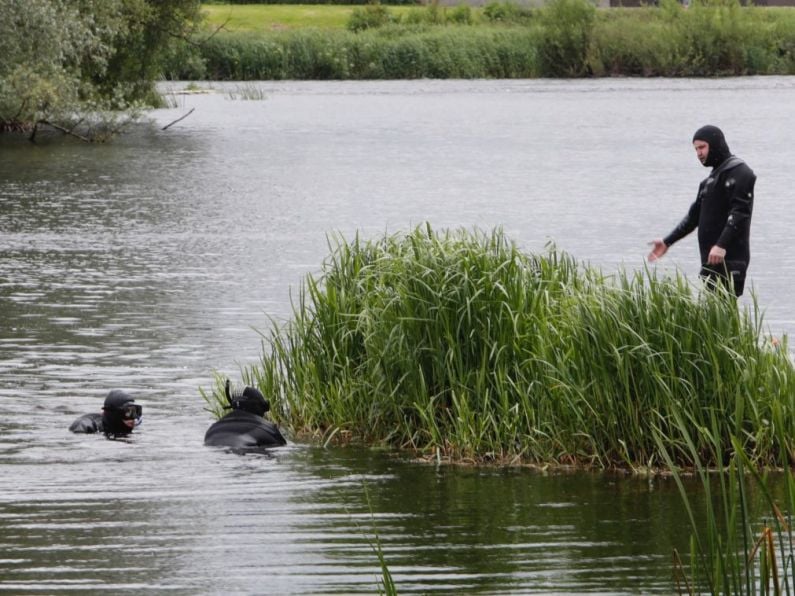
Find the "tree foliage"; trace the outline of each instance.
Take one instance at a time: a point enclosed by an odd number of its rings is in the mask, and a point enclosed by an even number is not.
[[[0,0],[0,131],[35,129],[42,122],[73,131],[77,122],[108,121],[108,114],[131,114],[144,104],[152,105],[156,98],[154,83],[158,79],[162,58],[174,43],[184,43],[199,18],[199,0]]]

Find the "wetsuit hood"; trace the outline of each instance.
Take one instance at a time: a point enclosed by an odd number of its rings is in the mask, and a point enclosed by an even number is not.
[[[125,412],[134,408],[137,413],[137,417],[140,417],[141,411],[141,407],[137,405],[132,397],[124,391],[118,390],[112,390],[107,396],[104,402],[102,410],[102,430],[107,435],[126,435],[132,433],[132,428],[128,427],[124,422],[125,418]]]
[[[229,380],[227,380],[225,390],[230,406],[233,410],[242,410],[254,414],[258,416],[262,416],[270,410],[270,404],[259,390],[253,387],[247,386],[240,392],[232,388]]]
[[[700,140],[708,143],[709,147],[707,158],[703,164],[706,167],[716,168],[732,155],[728,146],[723,133],[718,127],[711,125],[706,125],[697,130],[693,137],[693,142]]]

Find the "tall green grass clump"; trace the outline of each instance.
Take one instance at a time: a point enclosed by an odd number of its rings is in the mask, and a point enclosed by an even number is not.
[[[728,453],[730,436],[737,436],[753,461],[770,462],[791,451],[795,428],[795,374],[785,349],[778,351],[765,344],[759,312],[740,311],[727,293],[695,293],[684,277],[660,278],[646,271],[608,276],[553,249],[541,254],[525,255],[498,230],[488,233],[462,230],[437,233],[428,226],[370,241],[335,238],[320,274],[309,276],[294,301],[292,320],[267,332],[261,362],[245,373],[271,400],[275,416],[296,434],[339,437],[459,458],[562,463],[639,468],[661,464],[654,432],[662,433],[680,463],[693,462],[678,420],[686,419],[702,449],[715,434]]]

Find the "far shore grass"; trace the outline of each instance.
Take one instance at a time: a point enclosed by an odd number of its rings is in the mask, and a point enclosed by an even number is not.
[[[168,80],[352,80],[442,78],[566,78],[620,76],[663,77],[703,77],[795,74],[795,8],[741,6],[739,0],[693,0],[687,8],[673,0],[661,0],[659,7],[597,9],[589,0],[552,0],[542,8],[532,8],[508,2],[490,2],[482,7],[429,5],[423,6],[398,6],[375,4],[360,6],[311,5],[205,5],[206,25],[201,35],[166,57],[163,75]]]
[[[304,28],[331,29],[344,30],[355,7],[350,5],[290,5],[246,4],[248,5],[203,5],[202,10],[205,16],[208,28],[215,29],[222,25],[225,31],[233,33],[266,33]],[[399,15],[409,11],[410,7],[392,7],[388,9]]]

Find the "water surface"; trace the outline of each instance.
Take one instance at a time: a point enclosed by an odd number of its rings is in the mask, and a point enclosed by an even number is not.
[[[749,278],[773,334],[795,330],[790,297],[795,289],[789,252],[792,145],[795,128],[795,79],[775,77],[719,80],[465,81],[262,83],[263,101],[231,99],[243,86],[214,84],[212,93],[174,96],[174,107],[152,113],[153,125],[138,127],[111,144],[93,146],[64,140],[37,144],[0,138],[0,591],[11,593],[95,592],[232,593],[374,593],[380,571],[373,548],[377,533],[400,593],[671,592],[671,550],[686,550],[689,529],[672,482],[598,475],[547,475],[524,469],[473,469],[416,464],[377,451],[328,449],[296,443],[268,454],[242,456],[201,446],[210,419],[198,392],[217,370],[238,379],[238,367],[260,357],[260,330],[290,314],[290,296],[306,273],[319,270],[330,233],[374,237],[429,221],[435,228],[500,226],[527,251],[541,250],[549,242],[608,271],[642,268],[648,240],[666,234],[685,213],[705,172],[689,144],[692,132],[705,123],[721,125],[734,152],[746,159],[758,175]],[[128,442],[72,435],[65,429],[79,413],[97,411],[109,388],[128,389],[144,407],[144,425]],[[674,246],[660,267],[697,273],[695,237]],[[159,129],[193,108],[192,115],[165,131]]]

